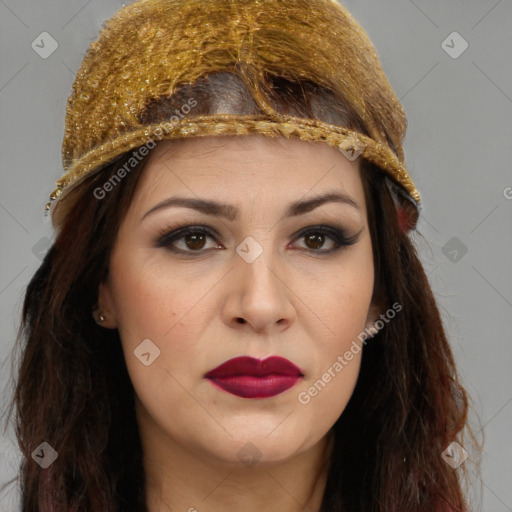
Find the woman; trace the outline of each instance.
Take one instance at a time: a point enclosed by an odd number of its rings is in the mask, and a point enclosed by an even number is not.
[[[331,0],[242,0],[238,1],[142,0],[120,10],[105,26],[84,59],[68,102],[63,152],[64,173],[48,207],[58,236],[27,289],[20,332],[23,348],[14,400],[19,443],[26,458],[20,472],[23,511],[301,511],[464,511],[468,506],[463,489],[466,451],[468,399],[457,373],[435,300],[412,241],[420,209],[420,196],[405,168],[402,144],[406,128],[406,117],[383,72],[376,53],[364,31],[343,7]]]

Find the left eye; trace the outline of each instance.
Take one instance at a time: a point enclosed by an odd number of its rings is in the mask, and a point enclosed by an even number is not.
[[[305,246],[298,248],[318,253],[329,253],[353,244],[357,242],[357,235],[349,238],[345,237],[344,233],[338,229],[327,226],[319,226],[315,227],[310,227],[303,230],[295,236],[294,240],[304,239]],[[211,238],[215,241],[215,234],[205,227],[200,227],[188,226],[165,234],[157,241],[157,247],[165,247],[174,252],[204,252],[207,238]],[[331,247],[328,249],[321,249],[327,239],[331,239]],[[221,245],[216,242],[212,248],[222,249]],[[183,247],[177,247],[177,242],[184,242]]]
[[[353,236],[347,237],[341,229],[324,225],[320,225],[306,228],[296,235],[295,240],[304,238],[306,245],[306,250],[309,250],[313,253],[325,254],[334,252],[345,248],[356,243],[359,237],[359,232]],[[326,238],[332,240],[331,248],[329,249],[318,250],[324,245]]]
[[[323,231],[319,230],[315,231],[309,231],[303,234],[296,239],[298,240],[303,239],[307,249],[316,250],[321,248],[325,244],[325,240],[330,238],[333,243],[331,245],[331,249],[326,249],[322,252],[329,252],[335,248],[339,246],[337,241],[334,236],[332,237]]]

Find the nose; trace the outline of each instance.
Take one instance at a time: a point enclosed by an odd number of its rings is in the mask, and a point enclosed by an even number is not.
[[[264,251],[252,264],[245,261],[236,254],[235,258],[234,269],[229,275],[230,282],[227,299],[224,304],[223,313],[224,322],[233,328],[249,328],[258,333],[270,334],[286,330],[294,323],[296,316],[296,310],[293,304],[295,295],[286,278],[286,274],[273,258],[269,251]]]

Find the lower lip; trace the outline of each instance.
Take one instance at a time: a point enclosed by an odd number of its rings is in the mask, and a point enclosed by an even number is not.
[[[258,377],[245,375],[236,376],[221,378],[208,378],[214,385],[224,391],[243,398],[266,398],[275,396],[293,387],[302,377],[299,376],[270,375],[262,377]]]

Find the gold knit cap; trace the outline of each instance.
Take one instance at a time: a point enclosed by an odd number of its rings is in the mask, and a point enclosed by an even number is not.
[[[406,116],[384,73],[377,53],[367,34],[346,9],[335,0],[139,0],[122,8],[104,24],[97,41],[91,43],[78,72],[68,99],[62,153],[63,166],[66,171],[58,180],[46,208],[51,214],[54,227],[61,226],[72,204],[57,208],[71,189],[127,152],[151,141],[195,136],[260,134],[324,142],[336,147],[351,160],[360,156],[374,164],[391,179],[387,181],[400,214],[406,217],[408,228],[415,228],[421,206],[420,197],[405,167],[402,144],[407,126]],[[171,97],[179,87],[215,72],[231,72],[242,78],[262,113],[255,115],[222,114],[194,115],[193,110],[156,124],[146,124],[142,114],[151,101]],[[362,122],[367,133],[315,119],[307,119],[276,112],[263,91],[266,76],[279,76],[294,80],[307,80],[322,86],[345,100]]]

